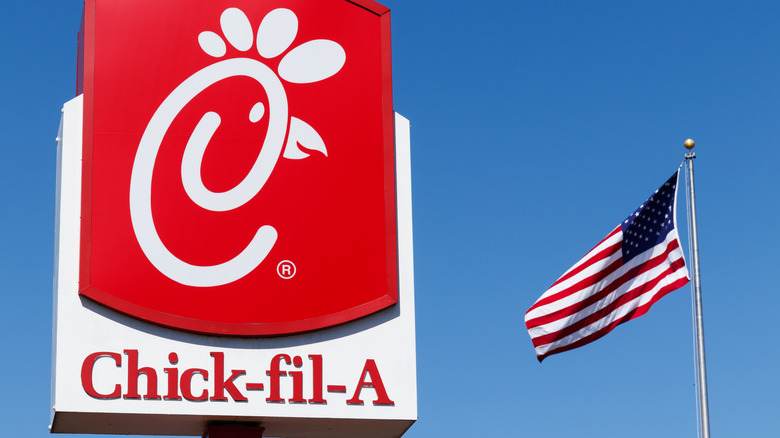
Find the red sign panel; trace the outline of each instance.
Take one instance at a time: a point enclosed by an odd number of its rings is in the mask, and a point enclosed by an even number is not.
[[[250,336],[278,335],[320,329],[364,316],[397,303],[397,264],[389,9],[369,0],[233,0],[229,1],[155,0],[86,0],[82,37],[83,51],[84,133],[80,293],[113,309],[158,324],[208,334]]]

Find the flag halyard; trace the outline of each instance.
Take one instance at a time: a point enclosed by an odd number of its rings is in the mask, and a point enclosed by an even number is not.
[[[585,345],[607,334],[618,325],[645,314],[653,304],[668,293],[687,284],[689,278],[676,228],[675,209],[679,170],[631,215],[611,232],[547,290],[526,313],[525,318],[527,328],[540,362],[548,356]]]

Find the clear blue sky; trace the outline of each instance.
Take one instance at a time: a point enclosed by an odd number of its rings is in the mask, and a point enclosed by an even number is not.
[[[537,363],[522,316],[541,293],[672,173],[684,158],[683,140],[696,139],[696,171],[712,436],[768,436],[778,433],[780,370],[777,265],[780,114],[780,3],[744,1],[444,2],[385,1],[392,11],[395,109],[411,121],[416,284],[419,420],[405,436],[411,438],[484,436],[695,437],[696,418],[690,288],[681,289],[660,300],[646,316],[624,325],[594,344]],[[56,136],[62,104],[75,95],[76,36],[82,7],[79,0],[5,3],[0,19],[2,54],[0,124],[4,159],[0,160],[0,243],[2,360],[0,364],[0,416],[6,436],[41,437],[48,436],[51,335]],[[686,243],[684,196],[680,196],[678,220]]]

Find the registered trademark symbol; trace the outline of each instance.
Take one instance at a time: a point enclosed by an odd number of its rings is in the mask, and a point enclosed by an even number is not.
[[[277,272],[280,277],[284,279],[291,279],[296,273],[296,267],[294,263],[288,260],[282,260],[277,266]]]

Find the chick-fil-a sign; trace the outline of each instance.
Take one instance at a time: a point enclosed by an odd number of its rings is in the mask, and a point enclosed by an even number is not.
[[[85,26],[81,33],[80,63],[84,98],[84,146],[80,267],[80,293],[111,308],[151,322],[185,330],[217,335],[266,336],[304,332],[347,322],[395,304],[398,298],[392,98],[388,9],[370,0],[290,1],[215,1],[205,2],[140,0],[111,2],[88,0],[85,6]]]

